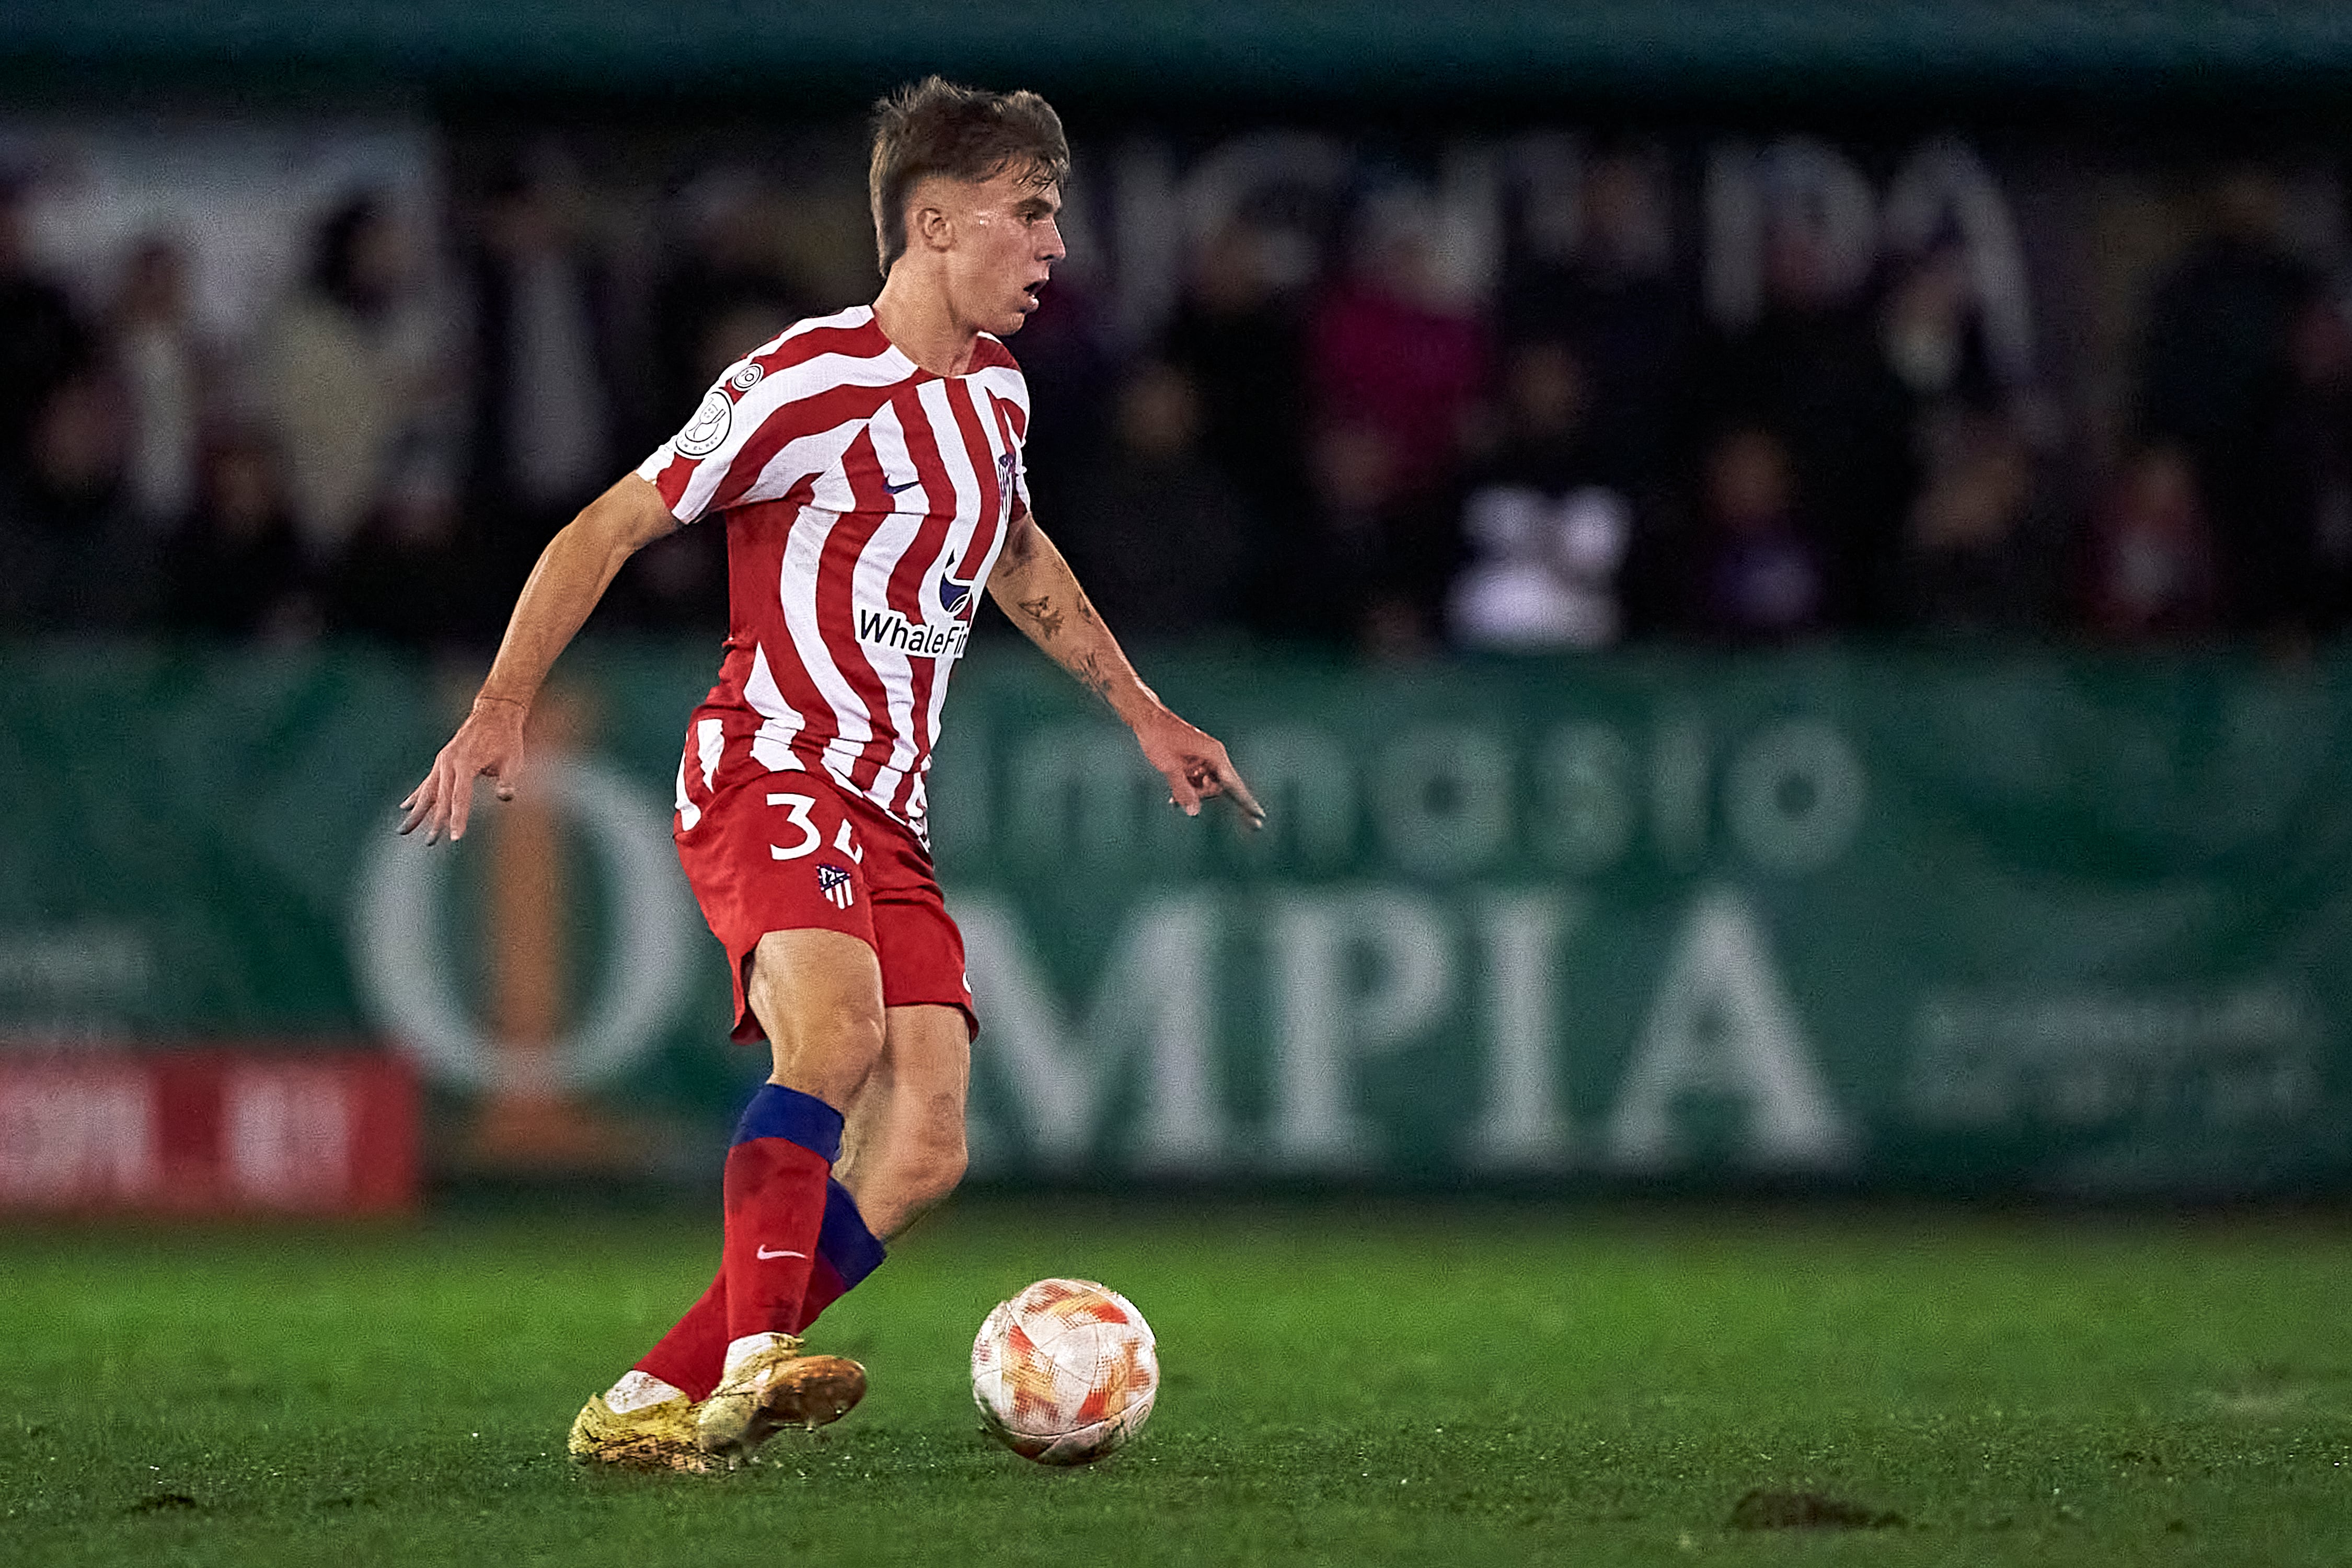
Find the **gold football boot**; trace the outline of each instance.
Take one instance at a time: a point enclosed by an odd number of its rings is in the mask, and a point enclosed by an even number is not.
[[[840,1356],[803,1354],[799,1339],[780,1334],[774,1345],[748,1356],[701,1405],[694,1423],[695,1440],[701,1453],[731,1464],[744,1461],[773,1433],[785,1426],[816,1427],[835,1421],[857,1404],[867,1388],[865,1370],[858,1363]]]
[[[720,1467],[697,1445],[697,1418],[702,1407],[682,1393],[657,1404],[625,1413],[614,1412],[602,1394],[591,1397],[574,1420],[567,1440],[568,1452],[576,1462],[609,1464],[635,1469],[707,1473]]]

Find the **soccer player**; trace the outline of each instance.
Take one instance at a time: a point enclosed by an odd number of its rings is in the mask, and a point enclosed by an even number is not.
[[[745,1110],[725,1163],[722,1262],[708,1290],[637,1365],[581,1411],[569,1447],[582,1459],[690,1470],[739,1462],[780,1426],[835,1420],[864,1394],[865,1372],[852,1360],[804,1352],[800,1336],[823,1310],[877,1266],[888,1240],[961,1180],[972,1011],[960,933],[944,909],[928,848],[925,779],[950,676],[984,587],[1030,638],[1112,705],[1187,816],[1223,796],[1255,826],[1265,817],[1221,742],[1178,717],[1142,682],[1029,510],[1021,457],[1030,405],[1021,371],[1000,340],[1022,327],[1065,249],[1055,223],[1069,156],[1057,115],[1037,94],[982,92],[933,78],[878,104],[868,184],[885,284],[873,304],[797,323],[727,370],[678,434],[552,537],[523,587],[495,661],[466,719],[407,801],[400,831],[463,837],[478,776],[511,799],[523,761],[524,719],[551,666],[635,550],[712,513],[727,527],[731,618],[718,683],[690,720],[677,780],[674,838],[703,913],[731,961],[736,1040],[769,1042],[774,1069]]]

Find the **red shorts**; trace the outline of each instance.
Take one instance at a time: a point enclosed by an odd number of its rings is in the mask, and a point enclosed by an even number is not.
[[[961,934],[946,910],[928,852],[908,828],[819,770],[772,772],[749,755],[748,737],[728,739],[723,758],[706,784],[695,737],[689,733],[673,835],[684,869],[704,916],[730,958],[734,1007],[733,1039],[748,1043],[766,1037],[747,1000],[746,985],[754,948],[771,931],[827,929],[856,936],[872,948],[880,964],[885,1005],[940,1005],[957,1008],[977,1037]]]

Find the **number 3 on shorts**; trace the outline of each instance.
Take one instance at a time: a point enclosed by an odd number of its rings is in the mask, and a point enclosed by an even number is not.
[[[803,835],[799,843],[790,847],[771,844],[772,858],[780,862],[796,859],[814,852],[822,842],[822,834],[809,815],[815,803],[813,797],[798,794],[776,793],[765,795],[767,805],[783,807],[787,810],[789,824]],[[835,837],[835,847],[856,863],[862,864],[863,848],[853,841],[849,821],[845,816]]]
[[[813,797],[798,794],[772,793],[766,795],[766,803],[772,806],[782,806],[787,809],[789,824],[800,831],[802,837],[797,845],[788,847],[771,843],[771,854],[773,860],[783,861],[800,858],[814,851],[822,842],[822,834],[810,818],[810,812],[815,803]]]

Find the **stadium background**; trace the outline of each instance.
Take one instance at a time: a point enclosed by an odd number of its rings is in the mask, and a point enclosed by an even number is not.
[[[2352,1413],[2346,1237],[2352,443],[2345,14],[2298,5],[0,5],[0,1560],[1018,1563],[1835,1560],[1982,1563],[2340,1562]],[[665,842],[682,722],[714,663],[716,536],[689,533],[636,561],[541,704],[539,786],[448,853],[396,840],[392,811],[465,705],[531,552],[573,505],[675,427],[714,366],[799,311],[865,297],[864,106],[930,68],[1051,94],[1074,135],[1070,261],[1015,348],[1032,372],[1037,505],[1165,694],[1229,740],[1276,816],[1262,840],[1168,814],[1085,696],[984,610],[934,789],[940,858],[981,989],[973,1184],[821,1325],[876,1388],[853,1420],[709,1484],[575,1472],[554,1436],[709,1278],[718,1147],[760,1064],[721,1040],[725,982]],[[1057,1272],[1117,1283],[1158,1326],[1170,1382],[1144,1443],[1094,1471],[1045,1475],[972,1434],[961,1347],[992,1300]]]
[[[2352,334],[2344,324],[2345,171],[2326,97],[2352,43],[2325,12],[1725,6],[1476,9],[1440,25],[1371,10],[891,9],[855,26],[724,7],[502,10],[13,8],[0,151],[16,245],[5,707],[16,811],[0,892],[0,1191],[25,1205],[358,1202],[352,1151],[405,1124],[373,1052],[420,1068],[426,1181],[543,1173],[690,1181],[758,1066],[719,1039],[724,979],[659,841],[678,730],[719,625],[717,535],[691,532],[636,564],[560,675],[545,799],[439,858],[380,831],[469,684],[544,533],[675,425],[716,366],[793,316],[866,292],[861,105],[911,69],[1016,75],[1060,97],[1076,143],[1068,266],[1019,346],[1038,393],[1037,503],[1156,681],[1235,742],[1277,815],[1262,846],[1163,820],[1116,732],[1002,634],[971,658],[937,790],[942,871],[965,908],[984,1014],[976,1144],[985,1177],[1771,1184],[2196,1195],[2337,1189],[2345,1179],[2345,682],[2334,639],[2352,585]],[[242,1056],[138,1087],[142,1052],[226,1049]]]

